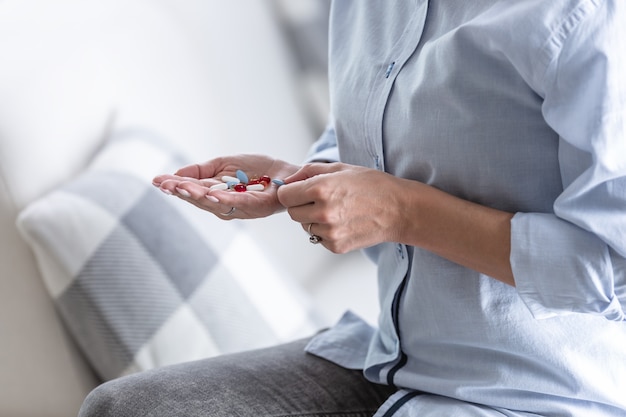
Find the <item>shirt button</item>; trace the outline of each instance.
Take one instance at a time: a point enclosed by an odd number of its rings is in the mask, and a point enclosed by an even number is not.
[[[385,78],[389,78],[390,75],[392,70],[395,65],[395,61],[390,64],[389,65],[385,73]]]

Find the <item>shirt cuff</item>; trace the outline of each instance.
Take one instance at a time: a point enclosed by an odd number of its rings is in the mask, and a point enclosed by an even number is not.
[[[601,315],[608,319],[618,321],[625,320],[624,309],[620,302],[626,291],[624,286],[626,268],[624,259],[613,253],[606,244],[592,234],[551,214],[525,213],[517,213],[511,221],[511,262],[517,290],[519,294],[535,318],[541,319],[563,314],[582,313]]]

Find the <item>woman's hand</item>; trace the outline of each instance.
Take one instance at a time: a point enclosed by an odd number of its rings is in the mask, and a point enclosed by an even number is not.
[[[253,191],[239,192],[220,190],[210,190],[211,185],[222,183],[221,177],[225,175],[235,176],[237,170],[242,170],[251,178],[266,175],[273,179],[282,179],[289,176],[298,170],[298,166],[262,155],[237,155],[228,157],[219,157],[200,164],[194,164],[181,168],[173,175],[159,175],[153,179],[153,184],[161,189],[165,193],[174,195],[186,201],[223,219],[242,218],[248,219],[268,216],[284,209],[277,199],[277,187],[271,183],[264,191]]]
[[[343,253],[385,242],[396,242],[423,248],[461,265],[471,268],[511,285],[515,285],[510,263],[510,221],[513,214],[464,200],[420,182],[396,177],[376,170],[339,163],[325,164],[307,164],[293,175],[284,179],[287,184],[278,189],[278,200],[286,207],[292,219],[302,224],[303,229],[321,238],[320,243],[334,253]]]
[[[401,206],[397,198],[402,191],[401,182],[406,181],[376,170],[340,163],[314,163],[306,165],[293,175],[284,179],[287,184],[278,189],[278,198],[281,204],[286,207],[292,219],[302,224],[303,229],[322,238],[321,244],[334,253],[344,253],[352,250],[364,248],[385,241],[395,241],[399,237],[397,229],[400,222]]]

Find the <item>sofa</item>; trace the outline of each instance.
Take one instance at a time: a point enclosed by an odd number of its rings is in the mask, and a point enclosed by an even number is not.
[[[325,73],[325,30],[328,2],[275,0],[224,2],[208,0],[57,0],[1,0],[0,13],[0,417],[51,417],[76,415],[85,394],[104,380],[158,366],[287,341],[331,325],[348,309],[375,323],[377,311],[375,268],[359,251],[339,256],[309,242],[306,233],[284,213],[253,221],[222,221],[150,186],[150,177],[181,165],[231,153],[265,153],[294,162],[301,161],[323,127],[328,107]],[[200,267],[212,270],[193,281],[180,281]],[[210,249],[199,250],[193,234]],[[174,261],[158,262],[175,253]],[[186,226],[174,224],[179,216]]]

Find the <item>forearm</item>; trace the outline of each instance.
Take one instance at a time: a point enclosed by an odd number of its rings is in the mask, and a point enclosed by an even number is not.
[[[398,236],[395,240],[428,250],[454,262],[485,274],[510,285],[515,285],[510,262],[510,240],[511,230],[510,221],[514,214],[484,206],[461,199],[429,186],[413,181],[399,179],[399,185],[404,191],[400,194],[401,202],[396,206],[401,208],[397,214],[399,221],[396,225]]]

